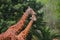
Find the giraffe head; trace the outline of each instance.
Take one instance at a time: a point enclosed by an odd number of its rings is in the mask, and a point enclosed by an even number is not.
[[[31,15],[35,15],[36,14],[33,9],[28,6],[28,9],[30,9],[30,13]]]
[[[36,14],[33,10],[33,9],[28,6],[28,9],[25,11],[29,14],[34,15]]]
[[[30,14],[31,12],[31,8],[29,6],[26,11],[27,14]]]
[[[36,13],[33,11],[33,9],[28,6],[28,9],[26,11],[27,13],[32,15],[33,16],[29,19],[33,19],[31,20],[36,21],[36,15],[35,17]]]
[[[36,21],[37,20],[35,15],[31,15],[33,16],[29,18],[33,21]]]

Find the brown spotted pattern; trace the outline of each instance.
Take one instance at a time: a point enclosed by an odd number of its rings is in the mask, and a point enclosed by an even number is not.
[[[21,19],[14,25],[10,26],[7,30],[7,31],[1,34],[0,35],[0,40],[25,40],[28,34],[33,23],[34,20],[35,22],[36,17],[35,16],[35,12],[33,11],[34,10],[29,7],[23,15]],[[25,23],[27,18],[28,18],[29,14],[33,15],[32,16],[32,17],[29,23],[26,28],[22,31],[21,30],[23,27]],[[22,32],[18,34],[17,34],[20,30]]]

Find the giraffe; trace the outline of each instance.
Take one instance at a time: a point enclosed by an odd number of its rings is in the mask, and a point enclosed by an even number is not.
[[[28,29],[28,27],[29,25],[32,25],[33,22],[33,20],[30,21],[30,23],[28,24],[27,28],[25,28],[25,31],[22,31],[17,37],[16,33],[22,29],[27,18],[28,18],[29,14],[31,14],[32,15],[32,19],[34,18],[34,19],[37,19],[35,18],[35,13],[32,8],[28,7],[28,9],[26,10],[26,12],[23,14],[22,18],[17,22],[18,23],[8,28],[8,30],[5,32],[4,33],[0,34],[0,40],[22,40],[21,38],[26,38],[26,36],[28,34],[29,31],[26,30],[26,29]],[[24,32],[25,35],[25,37],[22,37],[23,33]],[[28,32],[25,34],[25,32]],[[19,36],[20,35],[20,36]],[[20,39],[19,39],[20,38]]]
[[[30,21],[26,28],[17,36],[18,38],[18,40],[25,40],[25,39],[27,36],[33,23],[33,22],[37,20],[36,19],[35,15],[32,15],[32,20],[30,20]]]

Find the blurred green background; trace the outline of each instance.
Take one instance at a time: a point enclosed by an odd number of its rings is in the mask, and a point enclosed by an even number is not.
[[[60,40],[59,37],[60,39],[60,0],[0,0],[0,33],[2,33],[6,31],[10,26],[17,23],[22,16],[25,11],[29,5],[36,13],[37,19],[37,20],[32,26],[32,28],[31,28],[29,33],[26,39],[27,40],[54,40],[52,39],[56,38]],[[25,23],[23,30],[25,28],[28,23],[30,19],[27,19],[26,24]]]

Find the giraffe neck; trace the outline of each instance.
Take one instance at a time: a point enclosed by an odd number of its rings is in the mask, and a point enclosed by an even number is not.
[[[25,31],[26,35],[25,33],[26,36],[28,34],[33,23],[33,20],[31,20],[27,26],[24,31]]]
[[[25,12],[22,17],[17,23],[17,24],[14,25],[9,28],[10,30],[11,28],[11,32],[12,30],[15,34],[16,33],[22,29],[25,23],[27,18],[28,18],[29,14],[26,12]]]
[[[8,31],[9,31],[9,30],[14,32],[15,33],[16,33],[22,29],[25,23],[27,18],[28,18],[28,17],[31,12],[31,16],[32,15],[36,13],[30,8],[28,8],[25,13],[24,13],[22,17],[17,23],[17,24],[14,25],[10,27]]]
[[[20,37],[24,38],[25,39],[28,34],[33,23],[32,19],[27,26],[18,36],[20,39]],[[22,37],[22,36],[23,36],[24,37]]]

